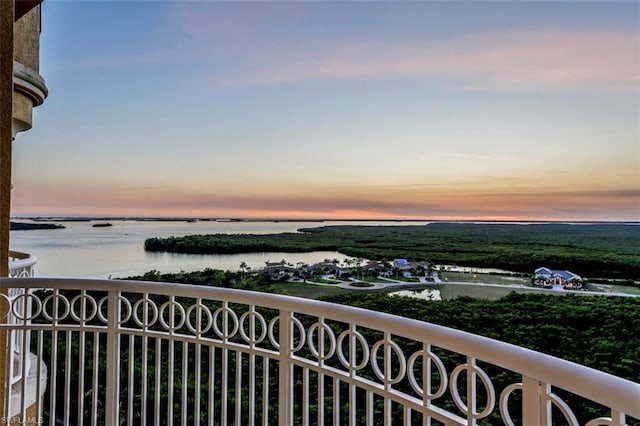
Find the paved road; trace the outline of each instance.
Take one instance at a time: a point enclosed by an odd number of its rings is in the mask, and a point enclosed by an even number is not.
[[[619,296],[626,297],[640,297],[640,295],[630,294],[626,293],[612,292],[581,291],[577,290],[566,290],[562,288],[544,289],[544,288],[525,286],[523,285],[507,284],[479,283],[459,282],[448,282],[441,282],[442,284],[459,285],[475,285],[506,288],[519,289],[523,289],[544,292],[557,292],[578,294],[585,295]]]
[[[529,291],[552,292],[571,293],[585,295],[620,296],[623,297],[640,297],[639,295],[615,292],[606,292],[586,291],[566,290],[562,288],[547,289],[522,285],[510,284],[479,283],[461,282],[444,282],[438,278],[437,273],[434,271],[433,276],[434,281],[427,282],[424,277],[419,277],[420,282],[408,282],[386,278],[381,280],[381,282],[372,283],[352,278],[347,281],[343,281],[338,284],[329,284],[315,283],[311,281],[306,282],[311,284],[345,288],[353,290],[361,290],[365,291],[372,290],[377,290],[392,287],[414,286],[418,284],[437,285],[441,284],[450,285],[472,285],[492,287],[507,288],[515,290],[521,290],[525,289]],[[369,287],[359,287],[351,286],[355,282],[362,282],[372,285]],[[389,282],[382,282],[382,280],[387,281]]]

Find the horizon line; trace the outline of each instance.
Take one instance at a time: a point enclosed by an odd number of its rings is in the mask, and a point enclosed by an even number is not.
[[[640,224],[640,221],[632,220],[618,220],[614,219],[602,220],[570,219],[532,219],[524,218],[502,219],[478,218],[461,218],[433,219],[429,218],[419,219],[413,218],[409,219],[405,218],[292,218],[270,217],[259,218],[251,217],[228,217],[224,216],[216,217],[186,216],[153,216],[119,215],[108,216],[98,215],[83,215],[79,216],[69,215],[19,215],[9,217],[13,220],[23,219],[48,221],[63,220],[75,221],[88,220],[111,220],[186,221],[239,222],[473,222],[506,223],[522,222],[531,223],[607,223],[630,224]]]

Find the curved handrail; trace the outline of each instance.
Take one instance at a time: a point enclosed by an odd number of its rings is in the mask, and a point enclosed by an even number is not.
[[[37,261],[36,257],[30,254],[11,250],[9,253],[9,270],[18,270],[18,269],[31,267],[35,265]]]
[[[18,278],[9,280],[0,278],[0,288],[18,287],[27,288],[56,288],[74,290],[82,290],[134,292],[212,299],[301,313],[349,323],[362,324],[369,328],[390,332],[395,335],[428,342],[433,345],[460,353],[470,354],[479,359],[537,379],[610,407],[614,408],[640,419],[640,406],[638,399],[640,384],[578,364],[511,344],[434,324],[354,307],[288,296],[240,290],[181,284],[135,281],[75,279],[59,278]]]

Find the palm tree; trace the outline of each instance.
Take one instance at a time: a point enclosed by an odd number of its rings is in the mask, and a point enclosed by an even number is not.
[[[343,262],[343,263],[346,267],[348,270],[347,274],[351,275],[351,266],[352,262],[350,258],[345,258]]]
[[[300,269],[303,277],[303,282],[306,283],[307,275],[308,271],[308,267],[309,265],[303,262],[298,262],[297,265],[300,265]]]
[[[354,275],[357,277],[355,278],[360,277],[360,279],[364,279],[364,269],[362,266],[358,265],[354,267]]]
[[[334,269],[333,267],[334,273],[334,274],[337,278],[340,274],[339,273],[339,268],[338,266],[340,262],[339,261],[337,258],[335,258],[331,260],[332,265],[333,263]]]
[[[241,273],[241,278],[243,278],[244,280],[244,275],[248,268],[246,262],[242,261],[239,266]]]

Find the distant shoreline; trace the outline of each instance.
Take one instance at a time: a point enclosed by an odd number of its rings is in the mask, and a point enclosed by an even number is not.
[[[84,216],[80,217],[66,216],[17,216],[10,219],[15,220],[30,220],[36,222],[79,222],[102,221],[142,221],[165,222],[244,222],[253,223],[257,222],[312,223],[337,222],[359,222],[366,223],[375,222],[420,223],[424,222],[435,223],[459,223],[482,224],[572,224],[588,225],[592,224],[596,225],[601,224],[640,225],[640,221],[600,221],[552,220],[494,220],[472,219],[399,219],[353,219],[345,218],[341,219],[277,218],[228,218],[224,217],[214,218],[190,217],[149,217],[127,216]]]
[[[10,221],[10,231],[18,231],[39,230],[58,229],[62,229],[66,228],[62,225],[54,224],[29,223],[19,222]]]

